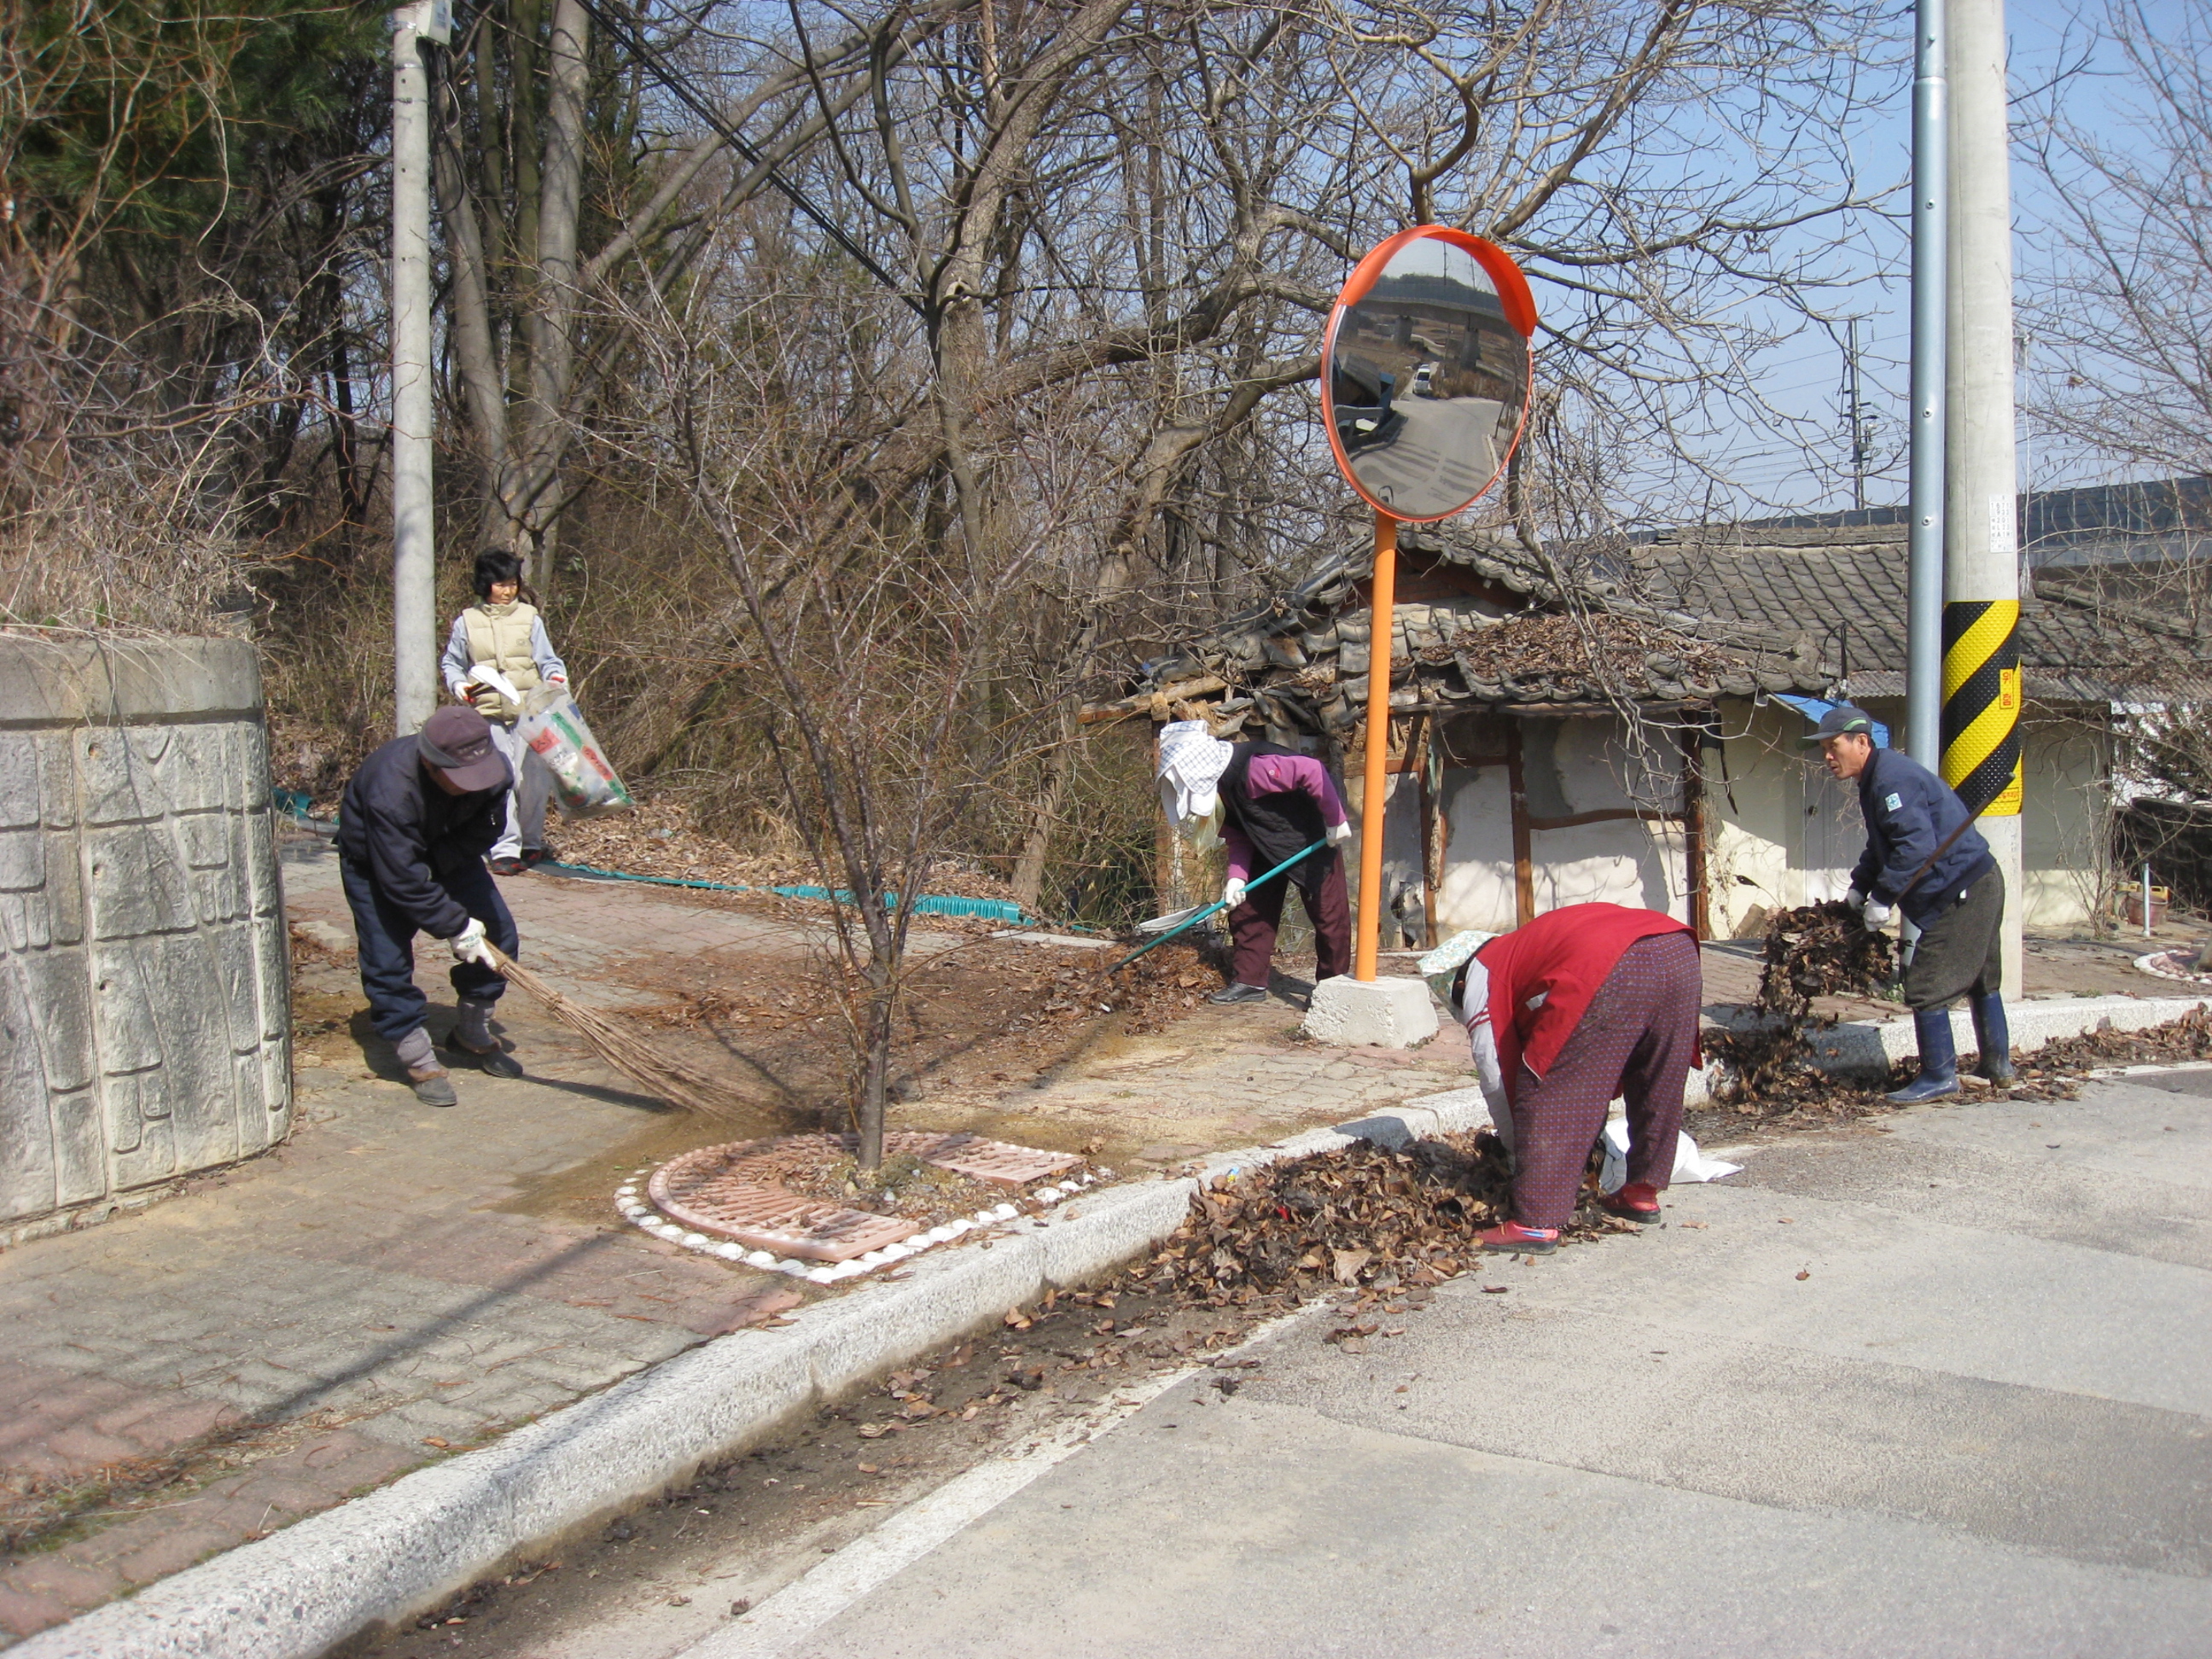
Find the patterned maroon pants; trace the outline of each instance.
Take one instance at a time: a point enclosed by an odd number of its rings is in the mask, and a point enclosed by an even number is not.
[[[1342,854],[1334,847],[1310,855],[1287,874],[1248,890],[1244,902],[1226,913],[1232,940],[1232,977],[1237,982],[1264,988],[1269,983],[1271,963],[1286,893],[1293,876],[1303,878],[1297,889],[1316,938],[1316,980],[1341,975],[1350,971],[1352,923]]]
[[[1618,1095],[1625,1098],[1630,1137],[1626,1180],[1663,1188],[1669,1183],[1682,1114],[1685,1080],[1696,1042],[1702,991],[1701,963],[1696,942],[1686,933],[1673,933],[1638,940],[1623,953],[1542,1080],[1522,1068],[1512,1114],[1515,1135],[1514,1218],[1526,1227],[1559,1227],[1571,1217],[1589,1152],[1603,1129],[1608,1103]]]

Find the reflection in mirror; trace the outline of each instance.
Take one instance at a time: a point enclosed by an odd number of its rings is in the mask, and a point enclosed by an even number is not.
[[[1363,299],[1340,316],[1331,337],[1327,382],[1334,437],[1349,473],[1374,501],[1401,519],[1427,520],[1455,513],[1480,496],[1499,475],[1522,418],[1529,381],[1528,343],[1507,319],[1497,286],[1470,252],[1440,238],[1422,236],[1401,247]]]

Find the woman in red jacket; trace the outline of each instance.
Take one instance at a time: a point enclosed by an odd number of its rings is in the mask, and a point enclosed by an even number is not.
[[[1480,1236],[1486,1249],[1544,1254],[1555,1249],[1560,1228],[1572,1214],[1589,1152],[1603,1129],[1609,1101],[1625,1097],[1630,1139],[1626,1184],[1600,1202],[1609,1212],[1641,1224],[1659,1219],[1658,1196],[1672,1174],[1688,1069],[1698,1062],[1702,962],[1689,927],[1658,912],[1593,902],[1553,910],[1508,934],[1459,936],[1421,964],[1425,973],[1453,972],[1451,1006],[1469,1029],[1474,1057],[1498,1132],[1514,1154],[1513,1218]],[[1462,967],[1447,959],[1473,942]]]

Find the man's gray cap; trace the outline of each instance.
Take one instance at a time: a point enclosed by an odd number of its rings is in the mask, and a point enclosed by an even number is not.
[[[1826,711],[1813,731],[1800,740],[1804,745],[1815,745],[1827,738],[1851,733],[1864,735],[1872,742],[1875,721],[1866,711],[1850,704],[1836,704]]]

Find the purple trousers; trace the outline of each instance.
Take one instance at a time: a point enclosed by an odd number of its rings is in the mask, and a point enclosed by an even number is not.
[[[1333,848],[1310,855],[1288,873],[1248,890],[1244,901],[1227,913],[1232,943],[1232,977],[1237,982],[1264,988],[1269,983],[1270,968],[1287,889],[1297,877],[1299,896],[1316,934],[1316,980],[1342,975],[1350,970],[1352,922],[1341,852]]]
[[[1696,942],[1686,933],[1674,933],[1641,939],[1629,946],[1594,998],[1546,1075],[1540,1081],[1523,1066],[1512,1111],[1515,1154],[1514,1218],[1526,1227],[1564,1226],[1574,1210],[1589,1152],[1604,1127],[1607,1105],[1617,1095],[1625,1098],[1630,1139],[1626,1180],[1662,1188],[1669,1184],[1683,1109],[1685,1079],[1696,1045],[1702,993],[1701,962]]]

